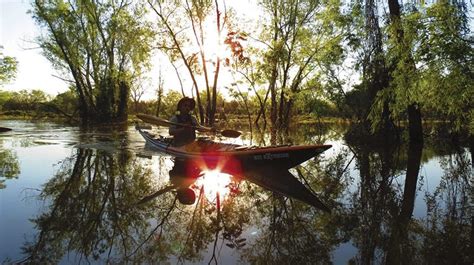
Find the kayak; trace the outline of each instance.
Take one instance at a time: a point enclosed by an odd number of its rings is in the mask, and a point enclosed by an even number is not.
[[[180,147],[176,147],[172,145],[172,138],[160,136],[157,137],[149,132],[137,127],[139,132],[146,141],[147,145],[154,149],[178,158],[203,161],[211,167],[221,164],[224,161],[228,163],[238,164],[239,169],[248,170],[262,167],[274,166],[281,169],[288,169],[296,166],[320,154],[331,147],[331,145],[307,145],[303,146],[291,145],[284,145],[263,147],[245,146],[234,144],[216,142],[206,139],[202,139],[198,138],[193,144]]]
[[[161,136],[157,136],[137,126],[136,128],[146,141],[146,145],[153,149],[172,156],[179,160],[184,160],[188,163],[190,168],[197,168],[203,171],[218,169],[220,172],[228,174],[238,178],[245,179],[258,185],[287,197],[291,197],[330,213],[330,209],[320,201],[318,197],[315,195],[292,174],[288,170],[320,154],[331,147],[331,145],[307,145],[303,146],[289,145],[272,146],[264,147],[245,146],[234,144],[216,142],[206,139],[198,139],[192,144],[181,147],[176,147],[172,145],[172,138]],[[187,176],[192,178],[197,176]]]

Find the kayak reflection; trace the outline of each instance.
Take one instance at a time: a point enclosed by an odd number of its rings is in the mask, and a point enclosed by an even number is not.
[[[202,170],[191,160],[175,158],[173,167],[169,171],[169,185],[159,190],[152,194],[145,197],[138,202],[137,205],[145,203],[150,201],[161,195],[171,191],[175,191],[177,200],[182,204],[187,205],[193,205],[196,201],[196,194],[200,193],[204,194],[208,201],[213,202],[215,201],[217,196],[223,199],[228,194],[229,190],[233,190],[235,179],[231,175],[214,170]]]
[[[261,187],[284,196],[293,198],[313,206],[326,212],[330,212],[330,210],[318,197],[287,170],[276,167],[265,167],[248,169],[238,175],[233,175],[224,168],[217,170],[203,170],[196,161],[176,158],[175,159],[173,168],[169,171],[170,185],[142,199],[139,204],[146,202],[162,194],[171,190],[176,190],[176,195],[179,202],[185,205],[193,205],[196,201],[196,193],[203,192],[209,201],[214,201],[218,195],[222,198],[230,191],[236,192],[237,183],[243,180],[249,181]]]

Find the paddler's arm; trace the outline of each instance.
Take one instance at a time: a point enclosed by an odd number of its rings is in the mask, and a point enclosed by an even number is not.
[[[196,118],[193,115],[192,118],[192,123],[193,125],[198,131],[203,132],[212,132],[216,130],[213,128],[207,127],[200,125]]]

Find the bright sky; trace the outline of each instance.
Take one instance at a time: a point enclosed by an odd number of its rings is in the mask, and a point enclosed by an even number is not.
[[[30,8],[30,2],[26,0],[0,0],[0,27],[1,31],[0,40],[0,45],[4,46],[3,55],[16,57],[19,62],[19,67],[16,80],[4,86],[8,91],[17,91],[23,89],[41,89],[52,95],[56,95],[57,93],[66,91],[68,84],[52,75],[59,75],[52,67],[48,60],[40,54],[41,52],[33,42],[39,31],[32,18],[27,12]]]
[[[14,56],[19,62],[19,69],[15,80],[10,83],[5,85],[3,88],[9,91],[40,89],[54,96],[59,93],[66,91],[68,84],[55,76],[61,76],[58,72],[54,70],[51,64],[46,58],[41,55],[41,51],[34,42],[36,36],[38,36],[40,30],[31,17],[27,12],[31,5],[29,0],[0,0],[0,43],[4,48],[2,51],[5,56]],[[160,66],[164,74],[165,82],[165,89],[172,87],[179,90],[179,83],[173,70],[167,59],[160,59],[156,58],[150,76],[157,76]],[[248,17],[256,16],[255,11],[255,3],[250,0],[241,0],[237,1],[227,1],[229,6],[233,6],[241,11],[246,10],[241,13]],[[156,81],[152,79],[144,99],[154,98],[154,91],[157,86]],[[183,74],[186,92],[190,91],[189,76]]]

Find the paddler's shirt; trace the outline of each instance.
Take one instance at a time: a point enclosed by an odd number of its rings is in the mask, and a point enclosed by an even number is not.
[[[196,136],[195,129],[191,128],[189,130],[185,130],[184,132],[176,134],[173,135],[172,132],[177,129],[183,128],[183,126],[173,125],[172,124],[169,128],[169,133],[174,136],[173,146],[182,146],[188,144],[192,142],[196,139]],[[189,114],[178,114],[173,116],[170,120],[171,122],[185,124],[192,126],[199,126],[199,124],[196,119],[196,118]]]

